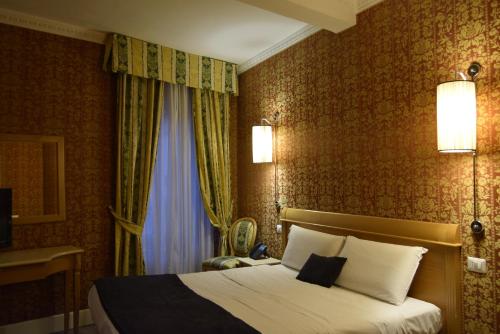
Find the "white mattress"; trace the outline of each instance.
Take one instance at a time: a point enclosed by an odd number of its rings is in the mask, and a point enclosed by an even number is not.
[[[259,266],[220,271],[215,271],[178,275],[185,284],[201,296],[214,302],[262,333],[355,333],[359,334],[368,333],[437,333],[441,327],[441,316],[440,309],[432,304],[409,297],[402,305],[397,306],[338,287],[328,289],[296,280],[297,271],[293,270],[281,265],[274,266]],[[96,288],[92,287],[89,296],[89,306],[95,323],[100,334],[113,334],[118,333],[106,315],[101,305]]]

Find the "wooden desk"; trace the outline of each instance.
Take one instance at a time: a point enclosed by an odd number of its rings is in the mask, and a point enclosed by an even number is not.
[[[70,281],[72,275],[74,283],[73,296],[74,300],[73,307],[74,333],[78,333],[79,322],[80,282],[81,256],[83,249],[72,246],[63,246],[59,247],[42,248],[14,251],[0,252],[0,285],[4,285],[36,280],[43,279],[52,274],[65,271],[65,294],[64,317],[64,330],[67,334],[69,327],[69,304],[71,289]]]

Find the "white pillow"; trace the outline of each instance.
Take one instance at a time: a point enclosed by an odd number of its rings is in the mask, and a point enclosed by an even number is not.
[[[335,283],[340,286],[383,300],[396,305],[403,304],[423,254],[427,252],[426,248],[399,245],[370,241],[357,238],[349,235],[339,256],[348,258],[338,278]]]
[[[289,233],[287,246],[286,247],[281,262],[285,266],[299,270],[301,269],[312,253],[322,256],[336,256],[342,247],[342,246],[346,237],[329,234],[307,229],[294,225],[292,225]]]

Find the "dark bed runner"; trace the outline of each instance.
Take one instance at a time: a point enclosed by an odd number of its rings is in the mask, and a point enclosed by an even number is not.
[[[153,334],[176,333],[189,334],[212,333],[222,334],[255,333],[259,332],[218,305],[198,295],[190,289],[175,274],[134,277],[105,278],[97,280],[95,284],[103,307],[111,321],[120,334]]]

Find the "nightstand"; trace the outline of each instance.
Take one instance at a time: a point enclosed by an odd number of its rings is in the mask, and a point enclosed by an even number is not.
[[[264,265],[276,265],[281,263],[281,260],[277,259],[271,257],[257,260],[252,259],[248,257],[244,257],[246,258],[239,258],[240,266],[241,267],[246,267]]]

